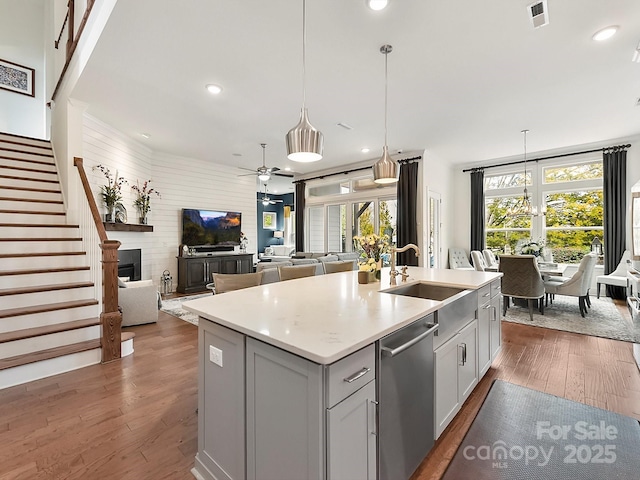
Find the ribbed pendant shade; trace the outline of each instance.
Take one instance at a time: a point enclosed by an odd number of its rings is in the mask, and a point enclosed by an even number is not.
[[[385,55],[385,123],[384,127],[385,133],[385,138],[382,157],[373,165],[374,182],[378,184],[389,184],[398,182],[398,166],[396,161],[392,159],[388,152],[387,139],[387,78],[388,74],[387,63],[387,56],[393,49],[391,45],[383,45],[379,51]]]
[[[287,150],[287,156],[290,160],[298,162],[313,162],[322,159],[323,149],[323,137],[322,133],[313,127],[308,120],[308,114],[306,106],[306,1],[303,0],[303,26],[302,30],[303,38],[302,47],[303,59],[303,99],[300,119],[299,123],[288,132],[285,138]]]
[[[312,126],[309,121],[307,109],[303,107],[299,123],[288,132],[286,136],[287,157],[292,161],[309,163],[322,159],[323,147],[323,134]]]

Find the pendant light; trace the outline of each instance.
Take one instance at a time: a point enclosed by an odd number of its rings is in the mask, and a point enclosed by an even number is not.
[[[303,46],[303,99],[300,119],[299,123],[288,132],[285,138],[287,150],[287,156],[290,160],[298,162],[313,162],[322,159],[323,149],[323,134],[312,126],[309,121],[306,105],[306,0],[303,0],[303,26],[302,30],[303,36],[302,42]]]
[[[384,128],[385,134],[383,151],[382,156],[373,166],[374,182],[378,184],[390,184],[398,181],[398,166],[396,161],[392,159],[388,152],[387,137],[387,106],[388,74],[387,61],[388,55],[393,49],[391,45],[383,45],[379,51],[385,55],[385,119]]]

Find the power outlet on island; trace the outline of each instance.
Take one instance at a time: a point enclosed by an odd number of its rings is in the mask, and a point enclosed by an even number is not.
[[[221,367],[223,366],[223,354],[222,350],[217,348],[212,345],[211,344],[209,350],[210,356],[209,354],[210,360],[211,362]]]

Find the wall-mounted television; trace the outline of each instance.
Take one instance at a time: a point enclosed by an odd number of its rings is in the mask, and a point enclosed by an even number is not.
[[[191,209],[183,209],[182,214],[182,244],[190,246],[236,246],[240,244],[241,228],[241,213],[237,212]]]

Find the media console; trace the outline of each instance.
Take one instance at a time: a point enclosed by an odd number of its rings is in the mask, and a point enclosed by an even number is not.
[[[244,273],[251,273],[253,270],[253,254],[249,253],[217,252],[203,252],[190,256],[182,256],[178,257],[178,282],[177,291],[180,293],[191,293],[205,291],[207,284],[212,282],[212,273],[223,273],[227,274]]]

